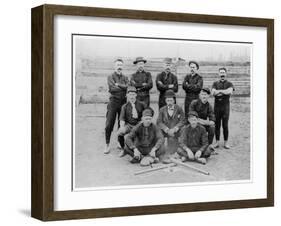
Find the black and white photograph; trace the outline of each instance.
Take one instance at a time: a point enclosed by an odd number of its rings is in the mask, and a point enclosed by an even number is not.
[[[164,10],[137,10],[126,8],[108,8],[85,6],[45,4],[32,9],[31,81],[31,144],[31,216],[44,221],[77,219],[131,216],[191,212],[187,217],[194,215],[194,222],[201,223],[210,217],[199,217],[200,211],[223,210],[274,206],[275,186],[274,167],[274,18],[234,16],[230,13],[220,14],[210,14],[174,11],[170,9]],[[11,101],[10,94],[6,92],[6,96]],[[236,218],[230,214],[227,219]]]
[[[224,183],[237,183],[251,180],[252,153],[251,148],[251,89],[252,43],[209,40],[175,39],[99,35],[91,34],[72,34],[72,41],[72,152],[73,190],[115,188],[148,185],[164,185],[168,186],[199,183],[206,184],[215,182]]]

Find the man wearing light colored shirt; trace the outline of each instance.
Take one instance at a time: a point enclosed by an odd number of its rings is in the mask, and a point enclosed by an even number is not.
[[[120,145],[121,149],[121,151],[119,155],[121,157],[125,155],[124,148],[124,136],[128,134],[132,129],[135,126],[141,121],[142,113],[145,108],[145,105],[141,102],[136,99],[137,93],[136,88],[132,86],[129,86],[127,90],[127,103],[122,106],[120,117],[120,127],[117,133],[118,137],[118,141]]]

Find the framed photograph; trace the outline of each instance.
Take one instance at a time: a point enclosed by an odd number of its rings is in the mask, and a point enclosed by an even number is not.
[[[273,206],[274,202],[274,19],[204,15],[102,8],[50,5],[43,5],[32,9],[32,205],[32,216],[43,221],[183,212]]]

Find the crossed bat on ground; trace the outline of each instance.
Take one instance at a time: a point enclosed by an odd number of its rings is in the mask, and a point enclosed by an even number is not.
[[[191,164],[181,162],[181,161],[174,158],[170,158],[171,162],[170,164],[162,165],[163,166],[154,167],[147,169],[136,172],[135,175],[138,175],[147,173],[159,170],[168,168],[178,166],[176,165],[184,166],[184,167],[195,171],[201,173],[205,175],[210,175],[210,173],[206,171],[190,165]]]

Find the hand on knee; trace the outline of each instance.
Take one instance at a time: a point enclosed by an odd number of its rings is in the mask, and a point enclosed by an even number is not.
[[[120,127],[117,132],[117,135],[120,136],[124,136],[125,134],[125,128],[124,127]]]
[[[194,157],[196,158],[194,159],[197,159],[201,157],[202,153],[201,151],[198,151],[196,152]]]
[[[187,154],[187,158],[190,160],[194,160],[195,158],[194,154],[193,153],[190,149],[186,148],[188,149],[185,149],[185,151]]]
[[[215,125],[210,125],[209,128],[209,130],[214,132],[215,130]]]
[[[149,154],[150,156],[155,158],[156,157],[156,153],[157,149],[156,148],[152,148],[152,149]]]

